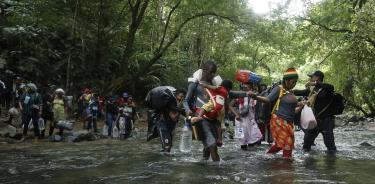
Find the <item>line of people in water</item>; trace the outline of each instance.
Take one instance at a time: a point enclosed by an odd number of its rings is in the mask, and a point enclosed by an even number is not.
[[[231,80],[222,80],[217,74],[217,65],[212,61],[207,61],[188,80],[187,94],[182,102],[180,91],[170,86],[163,86],[152,89],[146,98],[146,104],[153,110],[149,120],[148,140],[160,136],[162,151],[169,152],[172,146],[173,133],[181,115],[185,116],[190,122],[194,139],[201,140],[203,147],[203,158],[207,161],[210,157],[214,161],[221,160],[217,149],[223,145],[222,130],[225,126],[226,119],[233,115],[236,127],[242,136],[238,136],[241,149],[246,150],[264,140],[270,143],[274,142],[266,153],[273,154],[282,150],[283,157],[292,158],[295,141],[294,133],[295,125],[299,125],[300,113],[306,105],[312,108],[317,121],[317,126],[310,129],[302,129],[305,133],[303,147],[304,151],[310,151],[318,134],[322,133],[325,144],[329,152],[335,152],[336,148],[334,140],[334,115],[338,115],[335,105],[332,101],[335,95],[333,86],[324,82],[324,73],[318,70],[309,76],[310,80],[305,89],[301,90],[294,89],[297,83],[299,76],[295,68],[289,68],[283,73],[283,77],[280,82],[269,87],[259,84],[259,80],[255,81],[242,81],[239,92],[232,90],[233,85]]]
[[[38,89],[35,83],[26,81],[18,76],[14,81],[13,93],[13,107],[9,109],[9,119],[5,121],[13,128],[22,128],[22,135],[12,135],[23,140],[26,138],[27,134],[31,128],[34,132],[34,137],[35,141],[45,138],[45,134],[46,125],[49,125],[48,137],[54,135],[55,129],[59,129],[58,136],[63,136],[64,129],[71,130],[76,119],[83,123],[83,129],[94,132],[98,132],[97,122],[99,117],[105,120],[105,131],[107,135],[113,137],[112,133],[114,128],[118,130],[116,137],[120,137],[125,138],[130,137],[133,129],[136,115],[136,107],[132,96],[125,92],[120,96],[109,96],[105,98],[94,93],[91,89],[85,88],[77,95],[77,111],[73,110],[74,96],[66,95],[64,90],[53,85]],[[3,94],[0,99],[4,99]],[[6,102],[11,104],[12,102]]]
[[[329,152],[335,152],[336,148],[334,140],[334,115],[336,115],[335,107],[332,101],[334,94],[334,87],[324,82],[324,75],[322,71],[317,71],[310,75],[310,82],[306,85],[306,89],[298,90],[294,89],[299,78],[297,71],[293,68],[289,68],[283,73],[283,77],[280,82],[269,87],[260,84],[260,80],[245,80],[240,80],[241,84],[238,91],[233,90],[233,82],[229,80],[223,80],[217,74],[217,65],[212,61],[206,61],[188,80],[187,90],[177,90],[170,86],[161,86],[150,90],[146,98],[146,104],[151,110],[148,117],[149,123],[147,141],[160,136],[162,151],[170,152],[173,145],[173,138],[176,126],[181,116],[185,116],[190,124],[194,139],[202,141],[203,149],[203,158],[207,160],[211,157],[212,161],[220,161],[218,150],[223,144],[223,130],[232,120],[236,127],[235,136],[239,141],[241,149],[245,150],[258,144],[262,141],[275,142],[266,153],[273,154],[283,150],[283,157],[292,158],[295,140],[294,136],[295,126],[299,124],[299,114],[306,104],[312,107],[317,121],[317,126],[312,129],[304,129],[305,134],[303,149],[309,151],[319,133],[323,135],[324,142]],[[53,135],[55,127],[59,129],[59,135],[63,134],[64,127],[58,126],[58,122],[73,118],[73,97],[66,95],[63,89],[53,86],[39,91],[34,83],[25,83],[20,79],[16,85],[17,89],[15,95],[16,106],[22,114],[23,137],[26,137],[30,122],[34,128],[35,139],[44,138],[45,133],[40,128],[39,120],[42,118],[44,122],[50,122],[49,136]],[[111,96],[105,98],[99,96],[86,87],[77,98],[77,115],[83,123],[83,128],[98,133],[97,120],[99,116],[104,116],[106,126],[102,129],[108,136],[126,138],[131,136],[137,114],[135,104],[131,95],[124,93],[119,97]],[[12,112],[8,122],[12,122],[13,115]],[[303,97],[298,99],[297,96]]]

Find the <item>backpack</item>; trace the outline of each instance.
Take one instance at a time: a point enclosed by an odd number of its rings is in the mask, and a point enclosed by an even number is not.
[[[157,110],[161,110],[165,109],[172,104],[173,105],[174,103],[177,107],[177,101],[174,95],[175,88],[170,86],[160,86],[154,88],[149,91],[145,99],[146,106],[147,106],[152,109]]]
[[[277,102],[270,103],[272,104],[262,103],[257,103],[256,106],[256,119],[258,123],[268,124],[271,118],[271,116],[273,112]],[[266,97],[270,94],[273,89],[279,85],[274,85],[268,88],[264,91],[259,94],[259,96]]]
[[[333,112],[335,116],[336,115],[342,114],[345,108],[345,99],[342,95],[338,93],[334,93],[333,97],[333,101],[332,104],[334,108]]]
[[[332,115],[338,115],[342,114],[345,108],[345,103],[346,101],[344,97],[340,94],[335,92],[333,95],[331,100],[329,104],[315,116],[318,117],[326,111],[327,111],[327,114]]]

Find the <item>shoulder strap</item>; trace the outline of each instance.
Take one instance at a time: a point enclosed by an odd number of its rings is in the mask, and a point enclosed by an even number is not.
[[[333,97],[328,104],[329,105],[327,105],[315,116],[318,117],[324,112],[325,112],[332,103],[333,101]]]
[[[308,105],[312,108],[314,107],[315,103],[316,100],[319,94],[322,90],[322,88],[321,88],[319,89],[317,90],[319,91],[314,91],[314,89],[311,91],[308,97],[308,101],[310,105]]]
[[[285,89],[280,85],[279,87],[280,87],[279,97],[278,98],[274,106],[271,114],[274,114],[279,108],[280,100],[283,95],[283,93]]]

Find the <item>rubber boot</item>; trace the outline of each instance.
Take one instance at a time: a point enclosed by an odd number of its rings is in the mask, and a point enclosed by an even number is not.
[[[267,152],[267,153],[272,154],[279,152],[281,150],[283,150],[275,145],[273,145]]]
[[[288,158],[288,159],[292,158],[292,150],[283,150],[283,156],[284,158]]]

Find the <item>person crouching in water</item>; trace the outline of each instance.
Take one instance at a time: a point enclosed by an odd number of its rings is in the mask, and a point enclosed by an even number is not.
[[[295,87],[298,79],[298,75],[297,71],[293,68],[288,68],[284,73],[282,83],[282,85],[275,87],[267,97],[263,97],[255,95],[255,93],[250,91],[247,93],[254,99],[260,102],[267,103],[276,102],[273,109],[270,122],[272,136],[273,136],[275,143],[267,152],[272,154],[276,153],[281,150],[283,150],[283,158],[291,158],[295,140],[294,135],[294,122],[293,124],[294,117],[297,112],[301,111],[303,105],[302,103],[298,104],[296,97],[291,90]]]
[[[161,152],[170,152],[173,144],[173,136],[176,125],[178,122],[180,114],[185,115],[184,109],[178,107],[178,103],[176,97],[176,88],[169,86],[160,86],[154,88],[148,92],[146,99],[146,105],[151,108],[149,119],[149,125],[148,129],[147,142],[154,138],[160,136],[160,140],[161,142],[162,148]]]
[[[65,113],[66,107],[65,103],[64,96],[65,93],[63,89],[60,88],[56,90],[55,93],[52,103],[53,118],[53,122],[51,125],[49,132],[50,135],[53,135],[54,130],[58,122],[66,119]],[[63,129],[59,129],[59,134],[61,137],[63,133]]]
[[[235,117],[236,126],[241,126],[243,129],[244,133],[244,137],[240,139],[241,148],[242,150],[246,150],[250,147],[252,147],[256,144],[261,141],[262,137],[262,135],[256,121],[255,110],[256,105],[257,101],[248,97],[244,97],[242,98],[237,98],[236,100],[232,100],[229,106],[229,110],[235,114],[236,118]],[[254,91],[254,84],[251,84],[247,83],[245,84],[241,84],[241,90],[248,92],[249,91]],[[235,106],[238,107],[238,110],[235,109]]]
[[[219,120],[219,116],[224,114],[223,112],[225,108],[225,102],[228,98],[228,94],[232,87],[232,81],[228,80],[223,80],[220,86],[214,86],[203,83],[199,84],[205,88],[206,88],[206,92],[209,96],[210,100],[199,109],[198,116],[191,119],[192,124],[200,122],[204,139],[202,140],[205,150],[210,150],[206,152],[211,153],[211,157],[213,161],[220,161],[220,157],[217,150],[217,146],[222,144],[221,135],[222,131],[221,128],[221,124]],[[210,154],[203,155],[205,160],[208,160]]]

